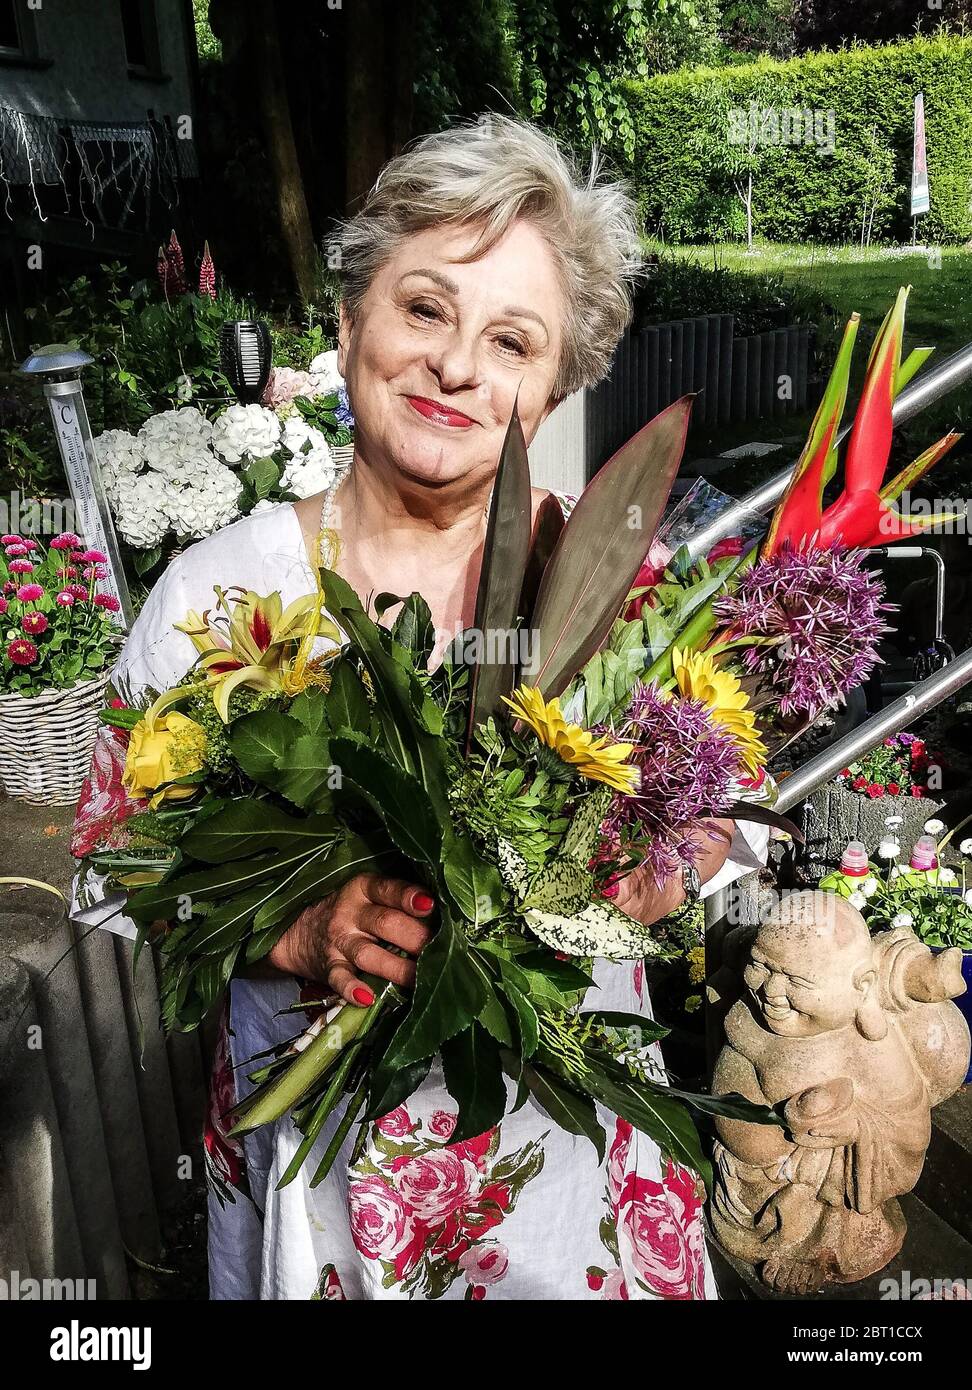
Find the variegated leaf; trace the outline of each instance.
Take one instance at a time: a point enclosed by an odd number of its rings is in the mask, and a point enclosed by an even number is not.
[[[523,914],[530,930],[542,941],[553,949],[574,957],[598,957],[613,960],[635,959],[663,953],[661,945],[653,939],[650,931],[609,902],[591,902],[580,912],[566,916],[534,909]]]
[[[501,837],[497,837],[497,862],[502,878],[509,888],[519,897],[526,892],[529,882],[529,874],[527,862],[523,857],[511,844]]]

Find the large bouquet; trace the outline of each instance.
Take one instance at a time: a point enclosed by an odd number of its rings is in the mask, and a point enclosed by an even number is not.
[[[412,994],[372,977],[374,1003],[358,1008],[322,993],[317,1020],[276,1055],[255,1061],[254,1090],[235,1111],[237,1134],[291,1113],[305,1137],[281,1182],[293,1179],[335,1108],[344,1110],[312,1180],[322,1180],[353,1123],[381,1116],[408,1099],[437,1058],[458,1109],[457,1141],[482,1133],[503,1117],[509,1077],[562,1127],[605,1147],[595,1101],[647,1133],[680,1162],[707,1172],[690,1112],[709,1111],[773,1123],[773,1113],[738,1098],[689,1095],[666,1086],[647,1047],[662,1031],[642,1018],[583,1007],[593,958],[636,959],[662,951],[657,935],[618,907],[619,881],[638,868],[661,882],[699,851],[691,829],[706,816],[775,820],[767,756],[869,671],[883,629],[881,589],[830,519],[857,516],[856,487],[865,476],[876,501],[887,457],[882,426],[900,384],[901,296],[876,343],[850,448],[845,494],[821,516],[820,500],[846,392],[847,342],[765,546],[725,543],[699,561],[651,548],[680,460],[692,401],[677,401],[641,431],[594,478],[568,520],[549,498],[532,528],[527,450],[514,412],[496,478],[473,628],[458,637],[435,672],[427,670],[435,634],[422,596],[379,595],[373,622],[342,577],[322,566],[317,591],[284,609],[278,596],[219,589],[216,615],[189,613],[180,625],[201,653],[193,671],[146,710],[117,702],[104,716],[126,746],[127,844],[93,853],[91,862],[125,890],[144,939],[160,920],[164,1025],[191,1030],[214,1005],[232,975],[262,960],[303,910],[365,871],[425,884],[438,905],[433,940],[420,955]]]

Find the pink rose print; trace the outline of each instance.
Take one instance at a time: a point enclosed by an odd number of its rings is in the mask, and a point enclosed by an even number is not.
[[[588,1269],[587,1278],[588,1287],[594,1292],[600,1292],[604,1301],[627,1301],[629,1297],[622,1270],[618,1268],[606,1272],[598,1268],[592,1267]]]
[[[328,1264],[323,1267],[313,1299],[325,1301],[347,1301],[339,1276],[333,1264]]]
[[[146,810],[147,800],[130,798],[122,784],[129,734],[104,724],[99,728],[88,774],[82,786],[77,805],[71,839],[71,854],[81,859],[98,848],[123,848],[128,841],[123,823],[136,813]]]
[[[630,1123],[617,1117],[615,1137],[608,1155],[607,1173],[608,1177],[608,1199],[616,1217],[623,1184],[633,1129]]]
[[[669,1162],[663,1184],[628,1173],[622,1189],[619,1206],[620,1220],[619,1234],[627,1241],[637,1274],[650,1290],[663,1298],[678,1299],[704,1298],[704,1264],[699,1199],[691,1175]]]
[[[475,1161],[445,1147],[440,1151],[414,1157],[400,1156],[392,1164],[397,1189],[405,1206],[416,1219],[430,1225],[441,1223],[451,1214],[468,1203],[479,1187],[480,1173]]]
[[[412,1221],[405,1203],[399,1193],[383,1178],[377,1175],[362,1178],[353,1183],[348,1190],[348,1201],[352,1238],[356,1248],[365,1258],[391,1260],[407,1246],[413,1234]]]
[[[376,1123],[377,1129],[385,1136],[391,1138],[405,1138],[410,1134],[414,1126],[404,1105],[401,1105],[394,1110],[379,1119]]]
[[[438,1109],[432,1115],[428,1125],[429,1132],[439,1138],[449,1140],[455,1128],[457,1118],[456,1114]]]
[[[232,1111],[237,1101],[235,1078],[229,1044],[228,1009],[224,1004],[214,1053],[203,1133],[205,1167],[210,1185],[222,1206],[228,1200],[234,1203],[233,1188],[248,1193],[243,1145],[240,1140],[230,1138],[228,1132],[232,1125]]]
[[[494,1284],[506,1276],[509,1266],[509,1255],[507,1247],[498,1242],[484,1242],[465,1251],[459,1258],[458,1263],[465,1274],[469,1284],[473,1286],[485,1286]]]

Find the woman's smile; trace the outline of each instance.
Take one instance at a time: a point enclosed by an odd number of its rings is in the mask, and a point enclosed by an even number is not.
[[[453,429],[468,429],[477,422],[472,418],[459,411],[431,398],[419,396],[407,395],[406,398],[411,407],[431,423]]]

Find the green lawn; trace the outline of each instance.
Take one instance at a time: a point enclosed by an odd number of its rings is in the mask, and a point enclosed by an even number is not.
[[[937,349],[931,363],[972,341],[972,248],[958,247],[919,249],[878,247],[757,244],[751,255],[739,244],[688,246],[654,245],[650,248],[706,265],[720,265],[755,278],[773,277],[796,289],[806,287],[825,297],[838,313],[835,322],[818,322],[818,343],[825,361],[831,359],[844,322],[855,310],[862,315],[862,327],[853,376],[859,385],[866,363],[866,347],[901,285],[912,285],[906,322],[905,349],[932,344]],[[972,385],[967,385],[927,411],[908,428],[904,447],[915,451],[953,426],[972,431]],[[810,416],[781,419],[722,430],[720,440],[698,440],[701,450],[718,442],[725,447],[748,438],[776,439],[803,435]],[[968,469],[968,455],[954,465]]]
[[[876,328],[901,284],[912,284],[906,332],[911,345],[935,345],[943,355],[972,341],[972,249],[964,247],[931,248],[925,252],[906,248],[758,244],[751,255],[738,243],[699,247],[666,246],[667,253],[709,264],[714,262],[755,277],[775,274],[794,286],[805,285],[828,298],[843,320],[856,310],[866,326]]]

